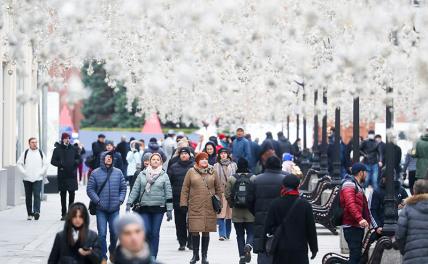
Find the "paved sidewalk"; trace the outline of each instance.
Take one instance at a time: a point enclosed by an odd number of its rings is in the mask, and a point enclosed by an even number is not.
[[[47,259],[49,255],[56,232],[63,228],[63,222],[60,221],[60,199],[58,194],[49,194],[46,202],[42,202],[41,217],[39,221],[26,221],[26,214],[25,205],[20,205],[0,212],[0,264],[35,263],[47,263]],[[159,256],[158,260],[165,264],[183,264],[188,263],[192,255],[191,251],[178,252],[178,244],[175,237],[175,227],[173,221],[169,222],[164,221],[161,230]],[[232,230],[232,236],[231,240],[222,242],[218,241],[217,234],[211,232],[211,239],[208,253],[210,264],[227,264],[238,263],[236,240],[235,239],[234,230]],[[322,228],[318,228],[318,236],[320,252],[312,263],[321,263],[322,256],[328,252],[337,252],[339,249],[339,237],[330,235],[328,231]],[[88,205],[88,199],[85,190],[83,187],[76,193],[76,201],[81,201]],[[91,217],[91,228],[96,231],[95,217]],[[257,263],[256,259],[257,255],[253,255],[253,264]]]

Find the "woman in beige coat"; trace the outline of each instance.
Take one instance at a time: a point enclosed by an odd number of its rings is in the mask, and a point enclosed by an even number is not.
[[[230,156],[230,152],[227,148],[223,148],[219,150],[217,159],[217,163],[214,165],[214,169],[219,177],[221,184],[223,190],[225,190],[227,181],[237,170],[237,166],[235,162],[233,162]],[[220,242],[230,238],[232,223],[231,219],[232,217],[232,210],[223,195],[223,202],[222,200],[223,207],[221,213],[217,215],[218,232]]]
[[[185,177],[180,197],[180,205],[182,209],[188,211],[189,232],[192,234],[193,254],[190,264],[193,264],[199,261],[199,246],[201,238],[199,233],[202,233],[202,264],[208,264],[207,256],[209,241],[209,232],[216,232],[216,214],[212,205],[212,195],[217,195],[218,197],[222,197],[222,190],[220,181],[213,167],[208,164],[208,154],[201,152],[196,155],[195,162],[196,162],[195,166],[188,171]]]

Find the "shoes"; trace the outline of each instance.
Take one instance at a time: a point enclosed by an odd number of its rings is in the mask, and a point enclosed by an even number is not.
[[[199,235],[192,236],[193,252],[193,256],[191,260],[190,259],[190,264],[194,264],[200,260],[199,253],[200,239],[200,235],[198,234]]]
[[[201,253],[202,251],[202,257],[201,264],[209,264],[209,263],[207,259],[207,255],[209,243],[210,237],[208,236],[202,236],[202,248]]]
[[[33,217],[32,215],[28,215],[27,218],[28,221],[30,221],[34,218]]]
[[[245,256],[241,256],[239,262],[239,264],[243,264],[247,263],[245,259]]]
[[[244,248],[245,255],[244,258],[246,263],[250,263],[251,261],[251,256],[252,246],[250,244],[246,244]]]
[[[66,215],[62,215],[61,219],[59,220],[64,221],[65,221],[66,217]]]
[[[34,215],[34,219],[37,220],[39,220],[40,216],[40,213],[37,212],[32,215]]]
[[[180,251],[185,251],[185,246],[183,245],[179,245],[181,246],[177,249]]]
[[[225,241],[227,239],[225,237],[221,236],[220,238],[219,236],[219,241]]]

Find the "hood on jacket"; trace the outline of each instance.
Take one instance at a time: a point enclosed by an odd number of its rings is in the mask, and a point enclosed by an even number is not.
[[[55,142],[54,145],[55,148],[60,146],[62,144],[58,142]]]
[[[405,200],[405,204],[408,205],[414,205],[420,202],[427,202],[427,205],[428,205],[428,197],[428,193],[423,193],[425,194],[419,194],[411,196]],[[426,207],[427,211],[428,211],[428,206],[427,206],[426,205],[427,209]]]
[[[111,152],[105,151],[101,153],[100,158],[100,168],[104,170],[107,170],[107,168],[105,164],[105,156],[108,154],[106,153],[111,153],[113,157],[112,156],[113,160],[113,162],[114,164],[114,152]],[[113,164],[112,165],[111,167],[113,167]]]
[[[79,206],[84,208],[83,211],[85,212],[82,212],[84,220],[84,224],[83,225],[87,228],[85,229],[89,230],[90,217],[86,205],[80,202],[76,202],[72,204],[71,204],[68,210],[69,211],[70,211],[75,207]],[[66,219],[65,223],[64,224],[64,230],[67,230],[69,225],[71,222],[71,220]]]
[[[211,145],[213,147],[214,151],[212,155],[209,156],[217,155],[216,150],[216,146],[214,142],[209,141],[209,142],[206,143],[204,150],[205,153],[207,153],[206,149],[208,145]]]
[[[159,144],[156,142],[151,142],[148,144],[148,148],[153,151],[158,151],[160,148]]]

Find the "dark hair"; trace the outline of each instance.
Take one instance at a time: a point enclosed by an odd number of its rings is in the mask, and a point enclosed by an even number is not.
[[[230,155],[230,151],[228,149],[224,148],[223,148],[219,150],[217,156],[217,162],[220,162],[221,160],[221,156],[219,155],[223,152],[227,153],[228,157],[229,160],[233,160],[232,159]]]
[[[89,216],[88,211],[86,207],[83,203],[74,203],[70,205],[69,210],[67,214],[64,226],[64,233],[66,236],[66,240],[69,245],[74,246],[77,241],[79,242],[79,244],[83,246],[85,242],[88,231],[89,225]],[[80,229],[79,230],[79,234],[78,239],[76,242],[73,240],[73,236],[72,234],[73,228],[72,219],[77,216],[78,211],[79,212],[80,212],[84,221]]]
[[[28,140],[29,145],[31,141],[34,140],[38,140],[34,137],[30,137]]]
[[[250,171],[248,167],[249,166],[248,162],[245,158],[241,157],[241,159],[240,157],[237,163],[237,169],[236,173],[250,173]]]
[[[244,132],[244,129],[240,127],[240,128],[237,129],[236,132]]]
[[[215,143],[214,143],[210,141],[209,141],[205,144],[204,151],[204,152],[208,154],[207,150],[207,146],[210,145],[213,147],[213,154],[210,155],[209,153],[210,157],[211,155],[215,155],[217,154],[216,150],[216,146]]]
[[[281,170],[282,168],[280,159],[276,156],[275,155],[270,157],[269,157],[266,162],[265,167],[266,169],[277,170]]]
[[[251,134],[247,133],[245,136],[245,137],[247,140],[251,140]]]
[[[98,138],[104,138],[107,137],[103,134],[100,134],[99,133]]]
[[[414,189],[414,193],[415,195],[420,194],[428,193],[428,180],[426,179],[420,179],[416,181],[413,188]]]
[[[375,138],[381,138],[383,137],[379,134],[377,134],[376,133]]]

